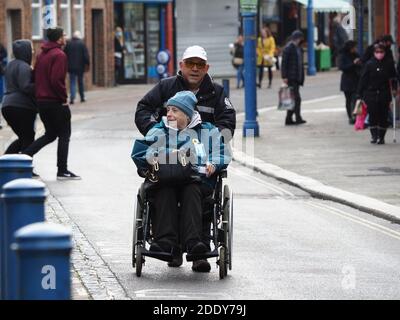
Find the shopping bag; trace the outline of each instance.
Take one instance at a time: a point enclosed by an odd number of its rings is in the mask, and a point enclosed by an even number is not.
[[[354,126],[354,127],[356,131],[365,129],[365,122],[367,115],[367,107],[365,103],[363,102],[360,103],[361,113],[356,115],[356,120]]]
[[[278,110],[286,111],[290,111],[294,110],[295,106],[295,99],[293,89],[292,87],[284,86],[282,86],[279,91],[279,99]]]

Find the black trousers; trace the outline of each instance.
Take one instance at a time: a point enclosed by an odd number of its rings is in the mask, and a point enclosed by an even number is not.
[[[57,163],[58,171],[62,172],[67,170],[67,163],[69,147],[69,143],[71,134],[71,113],[68,105],[63,105],[60,103],[38,103],[40,117],[45,127],[45,134],[36,140],[27,148],[22,152],[31,156],[32,156],[42,149],[46,145],[54,141],[58,138],[57,159]]]
[[[301,114],[301,104],[300,85],[297,83],[293,82],[289,82],[288,85],[289,86],[293,88],[294,97],[295,101],[295,106],[294,110],[288,110],[287,113],[287,119],[292,120],[293,113],[294,115],[295,113],[296,121],[300,121],[302,119]]]
[[[365,103],[366,101],[369,117],[369,124],[370,128],[378,127],[385,130],[388,126],[388,116],[389,112],[390,100],[369,97],[365,99]]]
[[[193,183],[182,186],[176,187],[164,187],[152,191],[152,197],[155,201],[152,201],[153,209],[151,213],[152,229],[155,241],[166,243],[173,247],[180,247],[181,243],[184,251],[190,242],[197,242],[202,240],[202,227],[203,223],[202,204],[203,195],[202,191],[202,187],[200,183]],[[178,209],[178,202],[181,204]]]
[[[265,68],[262,64],[261,66],[257,66],[258,70],[258,83],[260,87],[261,85],[263,80],[264,74],[264,68]],[[273,77],[272,66],[266,68],[268,68],[268,74],[269,84],[273,83],[272,82]]]
[[[2,109],[2,114],[4,118],[13,131],[19,138],[11,143],[5,152],[5,154],[15,154],[20,152],[29,146],[34,140],[35,134],[34,127],[34,123],[36,118],[37,112],[33,110],[25,109],[19,107],[7,106]]]
[[[351,92],[345,91],[347,92],[344,92],[346,100],[346,108],[347,114],[349,119],[353,119],[353,113],[352,115],[355,106],[356,98],[356,92]]]

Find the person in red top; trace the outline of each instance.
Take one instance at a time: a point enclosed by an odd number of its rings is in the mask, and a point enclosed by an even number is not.
[[[34,72],[35,84],[35,94],[38,106],[40,116],[45,128],[45,134],[36,140],[22,152],[22,153],[32,156],[42,149],[45,146],[58,138],[57,161],[58,170],[57,175],[57,180],[77,180],[81,178],[68,170],[67,163],[70,137],[71,135],[71,114],[67,101],[67,94],[65,82],[67,71],[67,57],[62,48],[66,43],[63,29],[58,27],[47,29],[46,34],[48,41],[44,42],[41,47],[42,51],[37,58]]]

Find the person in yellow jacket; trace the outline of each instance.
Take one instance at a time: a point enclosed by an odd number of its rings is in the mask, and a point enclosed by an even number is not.
[[[263,78],[264,74],[264,68],[267,67],[268,71],[269,83],[268,88],[271,88],[272,82],[273,77],[272,68],[276,61],[274,56],[275,56],[276,47],[275,40],[269,28],[265,27],[261,31],[261,35],[258,39],[257,44],[257,58],[258,80],[258,87],[261,88]]]

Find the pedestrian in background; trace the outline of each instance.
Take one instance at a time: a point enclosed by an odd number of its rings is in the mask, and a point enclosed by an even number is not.
[[[261,35],[258,39],[257,50],[257,66],[259,74],[258,75],[258,87],[261,88],[264,74],[264,67],[268,68],[268,73],[269,81],[268,88],[271,88],[273,75],[272,68],[275,62],[275,55],[276,47],[275,40],[269,28],[265,27],[261,31]]]
[[[394,43],[393,37],[389,34],[387,34],[377,39],[374,43],[367,47],[361,59],[363,64],[366,64],[370,59],[374,58],[375,45],[378,44],[383,45],[385,48],[385,58],[383,59],[387,60],[394,65],[395,65],[394,54],[393,56],[392,48],[391,48]]]
[[[13,44],[13,54],[15,58],[7,66],[5,70],[5,93],[2,106],[2,115],[18,138],[9,145],[4,154],[16,154],[27,148],[34,140],[35,134],[34,125],[37,113],[37,107],[35,99],[35,87],[33,81],[33,72],[31,67],[33,52],[32,44],[30,40],[16,40]]]
[[[307,123],[301,116],[301,105],[300,86],[304,85],[305,78],[303,56],[303,50],[301,45],[304,40],[304,35],[301,31],[297,30],[292,33],[290,38],[291,40],[286,46],[283,51],[281,69],[282,78],[284,83],[293,89],[294,98],[295,100],[295,106],[294,110],[288,110],[286,116],[285,125],[297,125]],[[297,120],[293,121],[293,113],[296,119]]]
[[[349,37],[347,33],[342,24],[342,19],[341,15],[336,13],[334,16],[332,23],[332,36],[333,50],[332,55],[333,61],[335,66],[338,66],[339,62],[338,60],[339,58],[340,53],[345,44],[349,39]]]
[[[340,53],[338,61],[338,66],[342,73],[340,86],[340,90],[345,93],[346,104],[346,108],[348,119],[350,124],[354,124],[355,120],[353,115],[353,111],[355,104],[357,92],[357,86],[360,78],[361,68],[361,60],[357,50],[355,41],[349,40],[345,44]]]
[[[48,40],[42,44],[41,51],[36,60],[34,75],[35,81],[35,94],[37,101],[40,116],[45,128],[45,134],[33,142],[23,153],[33,156],[45,146],[58,138],[57,157],[57,180],[79,179],[81,178],[68,170],[67,164],[70,138],[71,134],[71,113],[67,101],[67,93],[65,84],[65,80],[67,72],[67,57],[62,48],[65,44],[65,38],[63,29],[58,27],[47,29],[46,33]]]
[[[237,88],[238,90],[241,86],[240,85],[242,81],[242,87],[244,87],[244,44],[243,35],[239,35],[237,38],[236,42],[234,43],[233,54],[232,65],[236,68],[237,72]]]
[[[81,102],[85,102],[84,88],[84,84],[83,77],[85,71],[88,71],[90,63],[88,50],[85,44],[82,40],[80,31],[75,31],[71,40],[67,42],[64,51],[66,53],[68,60],[68,70],[70,82],[70,104],[74,104],[76,93],[76,81],[78,81],[78,84],[80,99]]]
[[[376,44],[374,47],[374,57],[368,61],[363,69],[357,91],[357,97],[364,100],[367,106],[369,115],[369,124],[372,140],[371,138],[371,143],[376,144],[384,144],[386,140],[384,140],[388,124],[387,122],[390,103],[392,99],[391,82],[396,76],[396,72],[394,66],[389,59],[385,59],[386,51],[385,45],[381,44]]]
[[[125,49],[124,45],[123,32],[121,27],[116,27],[115,31],[114,44],[114,52],[115,74],[115,84],[119,83],[123,74],[123,69],[124,49]]]

